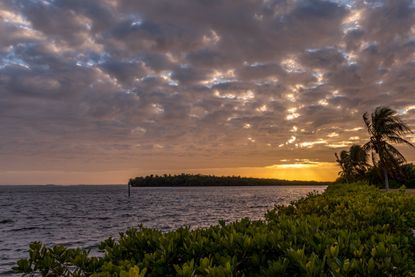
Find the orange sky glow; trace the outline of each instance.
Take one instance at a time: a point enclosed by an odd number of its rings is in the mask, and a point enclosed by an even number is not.
[[[184,169],[180,170],[174,169],[141,171],[136,169],[116,171],[92,172],[75,172],[53,171],[32,171],[26,172],[14,171],[4,172],[0,173],[0,177],[4,184],[76,184],[126,184],[130,177],[154,174],[177,174],[184,173],[229,176],[236,175],[246,177],[271,178],[289,180],[306,180],[333,181],[337,176],[338,168],[335,163],[323,163],[319,164],[285,164],[262,167],[221,168]]]
[[[5,0],[0,3],[0,184],[125,184],[130,177],[154,174],[194,173],[301,180],[334,181],[339,170],[335,163],[334,153],[346,150],[354,144],[363,145],[369,139],[362,117],[363,112],[372,112],[377,106],[387,106],[395,110],[411,128],[415,130],[415,15],[414,1],[368,1],[346,0],[286,1],[242,0],[238,1],[150,0],[118,0],[58,1],[46,0],[18,1]],[[415,150],[399,146],[408,161],[415,161]],[[405,137],[415,143],[414,134]]]

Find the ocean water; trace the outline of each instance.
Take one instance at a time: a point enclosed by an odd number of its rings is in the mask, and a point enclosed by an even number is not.
[[[215,224],[221,219],[229,222],[245,217],[256,219],[262,218],[265,212],[270,209],[276,204],[287,204],[313,191],[323,191],[326,187],[307,187],[303,186],[295,187],[189,187],[131,188],[131,198],[127,198],[127,186],[0,186],[0,276],[13,276],[11,269],[19,258],[26,257],[29,243],[33,241],[39,241],[49,244],[62,244],[69,247],[79,247],[95,249],[100,241],[111,236],[116,237],[128,228],[141,225],[167,231],[186,225],[192,228],[205,227]]]

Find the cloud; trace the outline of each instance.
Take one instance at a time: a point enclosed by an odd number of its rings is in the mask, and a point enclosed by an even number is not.
[[[7,0],[0,3],[0,125],[0,169],[5,170],[122,170],[126,168],[153,169],[265,166],[293,156],[321,162],[333,162],[333,147],[346,147],[358,137],[363,141],[366,136],[361,117],[362,112],[373,110],[377,105],[387,105],[402,112],[412,105],[415,69],[414,56],[414,5],[409,1],[243,1],[159,1],[95,0],[87,1]],[[401,114],[414,128],[413,111],[409,110]],[[415,160],[414,153],[403,149],[409,160]]]

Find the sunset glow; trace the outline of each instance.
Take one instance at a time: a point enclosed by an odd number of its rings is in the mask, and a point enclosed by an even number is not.
[[[296,180],[334,180],[337,176],[334,153],[365,142],[369,136],[362,120],[362,114],[380,105],[387,105],[397,111],[413,130],[415,126],[415,79],[414,6],[411,1],[324,1],[218,1],[88,0],[86,4],[81,1],[45,0],[4,0],[0,5],[0,184],[31,184],[126,183],[129,178],[138,175],[184,172],[223,175],[235,175]],[[401,150],[410,163],[415,160],[415,153],[402,146]],[[414,143],[414,136],[407,136]]]

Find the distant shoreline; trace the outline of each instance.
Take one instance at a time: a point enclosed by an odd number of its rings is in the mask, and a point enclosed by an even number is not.
[[[298,181],[262,178],[257,178],[234,176],[222,176],[200,175],[181,174],[179,175],[152,175],[141,177],[136,177],[129,180],[128,184],[132,187],[225,187],[239,187],[237,186],[245,187],[250,186],[254,187],[263,186],[328,186],[334,182],[304,181]]]
[[[327,186],[330,184],[293,184],[291,185],[179,185],[175,186],[171,185],[164,185],[134,186],[131,187],[135,188],[164,188],[162,187],[169,188],[167,187],[174,188],[186,188],[207,187],[308,187],[318,187]]]

